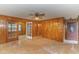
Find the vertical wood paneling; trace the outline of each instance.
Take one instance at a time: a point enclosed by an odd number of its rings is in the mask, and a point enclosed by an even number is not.
[[[6,21],[2,20],[0,20],[0,43],[5,43],[7,38],[7,30],[6,25]]]
[[[41,36],[46,38],[48,38],[53,40],[57,40],[57,41],[63,41],[63,35],[64,35],[64,18],[53,18],[53,19],[44,20],[44,21],[31,21],[32,22],[32,34],[34,38],[34,36]],[[9,16],[0,16],[0,19],[2,19],[2,20],[6,20],[6,22],[11,20],[13,22],[17,23],[17,26],[19,23],[20,22],[20,24],[22,24],[22,31],[21,32],[17,32],[18,33],[17,35],[23,35],[26,34],[26,24],[27,22],[30,22],[30,21],[24,19],[16,18],[16,17],[9,17]],[[7,39],[6,38],[8,34],[6,34],[7,33],[7,30],[6,30],[7,28],[6,28],[7,27],[6,24],[4,24],[5,25],[5,27],[0,27],[0,33],[3,33],[3,34],[0,34],[0,36],[1,38],[0,39],[2,40],[2,42],[5,42]],[[4,37],[2,35],[4,35]],[[18,28],[17,31],[18,31]],[[1,36],[2,36],[2,37]],[[3,39],[3,40],[2,39]]]
[[[62,18],[58,18],[54,19],[45,21],[42,22],[42,36],[50,39],[59,41],[63,41],[64,29],[64,19]]]

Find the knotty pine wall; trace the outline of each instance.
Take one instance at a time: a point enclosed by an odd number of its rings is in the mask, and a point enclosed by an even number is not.
[[[17,32],[19,33],[17,34],[21,35],[25,35],[26,33],[26,22],[22,22],[20,21],[16,23],[19,24],[22,26],[22,30]]]
[[[57,40],[57,41],[63,41],[63,37],[64,37],[64,18],[63,17],[59,17],[59,18],[53,18],[53,19],[43,20],[43,21],[32,21],[32,20],[27,20],[27,19],[17,18],[17,17],[11,17],[11,16],[3,16],[3,15],[0,15],[0,20],[4,20],[6,24],[7,21],[11,21],[17,23],[17,24],[22,24],[22,31],[21,32],[17,32],[18,33],[18,37],[19,35],[25,35],[26,34],[26,24],[27,22],[32,22],[32,34],[34,38],[34,36],[41,36],[49,39],[48,39]],[[6,28],[6,25],[5,28],[3,28],[5,32],[4,34],[6,35],[4,36],[5,38],[3,38],[1,39],[0,42],[1,40],[4,39],[5,42],[7,40],[6,37],[7,37],[7,31],[6,30],[7,28]],[[0,28],[0,33],[1,33],[2,29]],[[0,34],[0,38],[2,35]],[[6,29],[5,29],[6,28]],[[3,32],[2,32],[3,33]]]
[[[64,18],[62,17],[58,18],[55,18],[44,21],[42,21],[40,25],[41,29],[40,27],[41,31],[39,32],[41,32],[41,36],[47,38],[54,40],[61,41],[63,41],[65,33],[64,32],[65,28],[64,27]]]
[[[25,19],[19,18],[18,17],[4,16],[4,15],[0,15],[0,19],[6,21],[6,22],[10,21],[10,22],[15,22],[16,24],[21,24],[22,25],[22,31],[20,32],[18,31],[18,34],[21,35],[25,34],[26,31],[26,20]],[[28,20],[27,20],[28,21]],[[18,29],[17,30],[18,30]]]
[[[63,17],[58,17],[60,18],[55,18],[41,21],[32,21],[33,25],[32,23],[32,33],[33,37],[36,36],[40,36],[50,39],[59,41],[63,41],[65,34],[65,26],[64,28],[65,22]]]
[[[7,30],[6,25],[6,21],[0,19],[0,43],[4,43],[7,42]]]
[[[41,28],[42,30],[41,25],[42,25],[41,21],[33,21],[32,28],[32,32],[33,36],[41,36],[42,32],[42,31]]]
[[[46,38],[59,41],[63,41],[65,34],[65,29],[64,24],[65,26],[64,22],[64,18],[62,17],[58,17],[60,18],[55,18],[46,20],[38,21],[32,21],[32,33],[33,37],[37,36],[41,36]]]
[[[26,20],[23,19],[22,18],[12,17],[11,16],[4,16],[4,15],[0,15],[0,43],[5,43],[11,41],[17,40],[18,38],[15,39],[12,39],[10,40],[8,39],[9,34],[8,34],[8,26],[7,25],[8,25],[8,22],[16,23],[18,25],[18,24],[21,24],[22,25],[22,31],[21,32],[18,31],[18,28],[17,28],[17,30],[16,30],[16,35],[18,37],[19,35],[23,35],[26,34],[26,29],[25,29],[27,27],[25,25],[26,24]],[[18,27],[18,26],[17,27]]]

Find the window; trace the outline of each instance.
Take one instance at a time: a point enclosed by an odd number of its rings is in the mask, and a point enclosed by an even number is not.
[[[11,32],[11,24],[8,24],[8,31]]]
[[[22,25],[20,23],[18,26],[18,31],[22,31]]]
[[[15,24],[9,23],[8,26],[8,30],[9,32],[13,32],[17,30],[17,25]]]
[[[27,25],[27,29],[26,27],[27,31],[27,35],[29,36],[32,36],[32,22],[28,22]]]
[[[17,25],[16,24],[12,24],[12,32],[15,31],[16,31],[17,27]]]

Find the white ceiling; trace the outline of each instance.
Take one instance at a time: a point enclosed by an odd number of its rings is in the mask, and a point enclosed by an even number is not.
[[[26,18],[26,19],[30,18],[29,15],[31,13],[38,12],[42,11],[42,12],[46,13],[45,19],[56,17],[60,17],[71,18],[69,17],[76,18],[79,14],[79,4],[0,4],[0,15],[5,15],[14,16],[22,18]]]

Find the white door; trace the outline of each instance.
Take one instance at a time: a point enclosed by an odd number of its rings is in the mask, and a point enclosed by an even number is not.
[[[26,36],[28,39],[32,39],[32,22],[27,22],[26,25]]]

